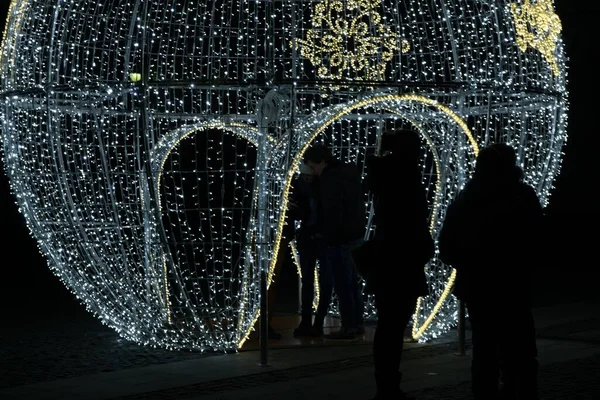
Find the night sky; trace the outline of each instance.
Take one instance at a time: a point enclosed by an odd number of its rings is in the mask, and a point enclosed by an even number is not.
[[[597,178],[592,161],[598,158],[593,155],[597,150],[598,120],[599,68],[595,62],[600,36],[600,3],[589,1],[557,0],[557,12],[563,23],[563,33],[568,57],[570,106],[568,131],[569,137],[561,173],[554,183],[556,187],[547,210],[550,229],[554,234],[552,245],[552,256],[547,268],[560,274],[567,273],[584,274],[598,262],[593,262],[593,250],[596,246],[598,221],[598,200],[593,194],[596,190]],[[69,292],[50,272],[34,241],[31,237],[8,189],[8,182],[2,165],[0,169],[0,214],[3,256],[0,266],[3,272],[0,279],[0,297],[2,301],[4,314],[14,314],[26,318],[37,313],[78,308]],[[9,1],[2,1],[0,12],[0,21],[3,28]]]

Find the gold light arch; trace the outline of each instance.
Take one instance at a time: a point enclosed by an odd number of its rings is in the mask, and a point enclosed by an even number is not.
[[[464,120],[454,111],[447,106],[422,95],[410,94],[405,95],[385,94],[370,97],[345,105],[317,125],[301,131],[305,139],[300,151],[294,155],[290,164],[292,166],[286,174],[280,210],[287,209],[289,193],[296,165],[300,163],[305,152],[316,138],[330,125],[355,110],[367,107],[379,107],[390,109],[389,103],[419,103],[433,108],[445,115],[456,124],[467,139],[474,159],[479,151],[479,147],[471,131]],[[418,339],[431,323],[450,292],[455,276],[455,271],[453,271],[447,283],[446,288],[436,303],[433,311],[419,327],[413,328],[413,338]],[[282,233],[285,222],[285,211],[280,213],[277,229],[276,238],[274,245],[273,252],[275,255],[279,251]],[[269,277],[273,273],[276,260],[272,259],[269,268]],[[320,113],[327,114],[330,110],[325,109]],[[254,319],[258,319],[259,309]],[[243,344],[245,339],[240,342],[240,348]],[[403,116],[403,112],[397,114]],[[245,337],[249,335],[249,330]]]

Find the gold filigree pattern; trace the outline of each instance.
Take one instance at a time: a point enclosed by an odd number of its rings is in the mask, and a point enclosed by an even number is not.
[[[308,30],[304,40],[299,39],[300,51],[302,56],[308,59],[315,66],[318,78],[337,80],[364,81],[379,81],[384,79],[388,62],[392,59],[395,51],[400,50],[404,53],[410,49],[409,43],[405,40],[400,40],[396,34],[382,21],[382,17],[377,10],[379,2],[370,0],[323,0],[314,7],[312,18],[312,28]],[[331,90],[338,90],[341,86],[327,86]]]
[[[562,25],[559,17],[554,11],[552,0],[538,0],[533,4],[529,0],[525,0],[520,8],[515,2],[509,6],[514,20],[517,37],[517,44],[522,52],[526,51],[528,47],[538,50],[549,64],[553,74],[558,75],[560,71],[556,56],[556,48],[559,35],[562,29]]]

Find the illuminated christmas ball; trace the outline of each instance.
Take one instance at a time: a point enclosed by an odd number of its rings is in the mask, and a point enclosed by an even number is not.
[[[436,238],[449,203],[471,175],[478,148],[497,141],[515,146],[520,164],[544,205],[559,170],[566,133],[567,98],[565,60],[560,21],[550,0],[476,1],[373,1],[367,0],[184,2],[157,0],[121,2],[105,1],[12,0],[0,55],[2,137],[5,165],[16,200],[51,269],[88,309],[123,337],[145,345],[176,349],[238,349],[244,344],[259,315],[260,273],[268,268],[271,282],[277,252],[291,250],[280,246],[291,181],[306,148],[314,141],[326,143],[340,159],[357,164],[362,171],[366,155],[375,151],[382,131],[410,127],[423,136],[423,182],[427,185],[432,233]],[[448,331],[456,322],[457,304],[451,292],[455,271],[435,258],[426,267],[430,294],[420,299],[414,314],[413,338],[424,341]],[[371,297],[367,296],[366,317],[377,317]],[[370,233],[377,227],[370,211],[364,219]]]

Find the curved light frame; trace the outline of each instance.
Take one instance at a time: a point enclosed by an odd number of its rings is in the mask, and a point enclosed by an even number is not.
[[[219,130],[231,133],[246,140],[257,148],[261,134],[256,127],[245,123],[237,122],[231,122],[215,119],[213,120],[200,122],[191,126],[185,126],[172,131],[160,139],[150,152],[150,162],[156,197],[155,203],[158,210],[158,216],[162,215],[161,186],[162,174],[165,163],[171,153],[181,141],[195,134],[209,130]],[[168,301],[169,297],[167,277],[168,273],[167,266],[167,258],[171,256],[168,247],[161,246],[158,250],[161,255],[159,259],[161,263],[161,273],[163,277],[164,297],[163,303],[166,308],[167,321],[171,322],[171,314]],[[267,150],[270,154],[274,145],[275,139],[267,135]],[[248,282],[245,278],[242,285],[243,294],[248,292]],[[150,227],[158,225],[165,235],[164,228],[162,222],[158,224],[148,224]],[[145,219],[155,220],[152,216],[147,214]],[[240,304],[240,312],[244,309],[245,303]],[[256,223],[252,218],[250,224]],[[240,323],[243,318],[243,313],[240,317]],[[144,189],[145,185],[143,181],[141,185]],[[253,203],[256,202],[254,197]]]
[[[305,140],[301,146],[299,152],[294,155],[290,164],[292,166],[298,165],[302,159],[305,152],[316,138],[330,125],[356,109],[367,107],[378,107],[389,109],[395,109],[389,103],[397,102],[402,103],[416,102],[433,108],[449,117],[459,127],[466,137],[471,147],[473,159],[478,155],[479,147],[470,129],[461,117],[447,106],[421,95],[409,94],[404,95],[386,94],[382,95],[379,94],[345,104],[333,106],[322,110],[315,116],[314,121],[321,121],[322,115],[333,114],[322,123],[310,124],[305,127],[294,129],[295,132],[306,132]],[[450,292],[456,274],[454,270],[432,312],[420,326],[412,331],[413,338],[418,339],[424,333],[431,323]],[[295,168],[289,168],[286,174],[280,210],[286,210],[288,206],[288,199],[291,185],[294,175]],[[286,212],[280,212],[273,252],[274,255],[280,250],[281,238],[285,221]],[[272,258],[269,267],[270,275],[274,271],[276,259]],[[238,347],[241,347],[251,332],[248,331]],[[256,321],[260,313],[259,309],[252,320]],[[405,114],[400,111],[400,115]]]
[[[243,340],[230,337],[235,327],[224,328],[215,339],[161,324],[170,318],[169,289],[165,276],[170,254],[160,243],[160,186],[161,157],[167,157],[179,136],[189,136],[188,127],[170,131],[191,118],[217,118],[194,126],[215,124],[216,129],[242,121],[260,125],[256,106],[269,86],[253,81],[271,68],[289,82],[290,103],[278,110],[272,126],[279,135],[297,126],[296,134],[307,135],[338,113],[357,103],[330,105],[377,90],[399,93],[413,90],[442,101],[468,120],[481,144],[501,141],[514,145],[527,182],[535,188],[545,206],[561,163],[561,149],[566,140],[567,102],[565,57],[560,22],[551,0],[515,0],[478,7],[465,0],[441,1],[436,8],[419,1],[405,2],[407,17],[397,12],[399,1],[375,4],[383,19],[370,22],[373,28],[387,26],[410,46],[396,51],[386,67],[385,76],[375,76],[374,87],[352,84],[366,77],[354,70],[348,91],[329,91],[336,83],[313,81],[315,70],[302,54],[306,31],[315,27],[304,12],[330,0],[321,0],[310,4],[274,3],[271,7],[276,36],[287,43],[274,49],[277,61],[266,69],[253,50],[272,43],[247,23],[251,14],[239,3],[199,2],[187,15],[225,11],[233,19],[200,19],[179,32],[170,28],[186,11],[175,7],[171,17],[145,18],[161,8],[162,2],[143,3],[138,0],[114,7],[105,2],[57,2],[53,0],[11,0],[0,55],[2,91],[0,119],[3,124],[6,170],[17,202],[53,273],[100,319],[125,337],[141,344],[171,348],[231,348]],[[274,254],[272,237],[276,228],[283,184],[289,165],[279,142],[269,139],[273,170],[265,173],[275,178],[263,193],[268,197],[269,231],[268,255]],[[455,304],[451,300],[434,304],[425,297],[419,315],[428,315],[424,322],[413,324],[413,337],[425,340],[447,330],[455,321]],[[437,131],[451,115],[423,102],[409,100],[416,110],[400,117],[418,120],[426,130]],[[440,277],[433,286],[436,298],[447,297],[449,269],[441,265],[427,277]],[[257,275],[239,278],[238,282],[253,293],[241,294],[250,301],[242,311],[255,312]],[[447,159],[460,166],[477,154],[471,142],[461,136],[460,153]],[[207,30],[239,42],[231,47],[217,41],[189,50],[187,46],[202,41]],[[462,166],[444,182],[443,192],[456,191],[465,177]],[[156,130],[143,130],[144,120],[156,118]],[[442,203],[434,216],[440,222],[447,199],[437,199]],[[145,145],[155,142],[153,167]],[[90,165],[99,166],[96,179],[87,174]],[[91,153],[69,152],[81,143]],[[112,184],[119,181],[116,190],[126,201],[117,200]],[[303,152],[296,142],[291,144],[291,153]],[[114,152],[116,147],[127,150],[125,158]],[[348,21],[347,12],[332,22]],[[252,127],[240,136],[253,136]],[[241,33],[234,39],[229,27]],[[325,35],[336,31],[324,26]],[[178,64],[168,68],[173,56]],[[235,126],[226,133],[245,129]],[[246,267],[258,261],[246,259]],[[108,32],[103,27],[116,21]],[[268,285],[274,271],[269,267]],[[69,175],[77,168],[81,175]]]

